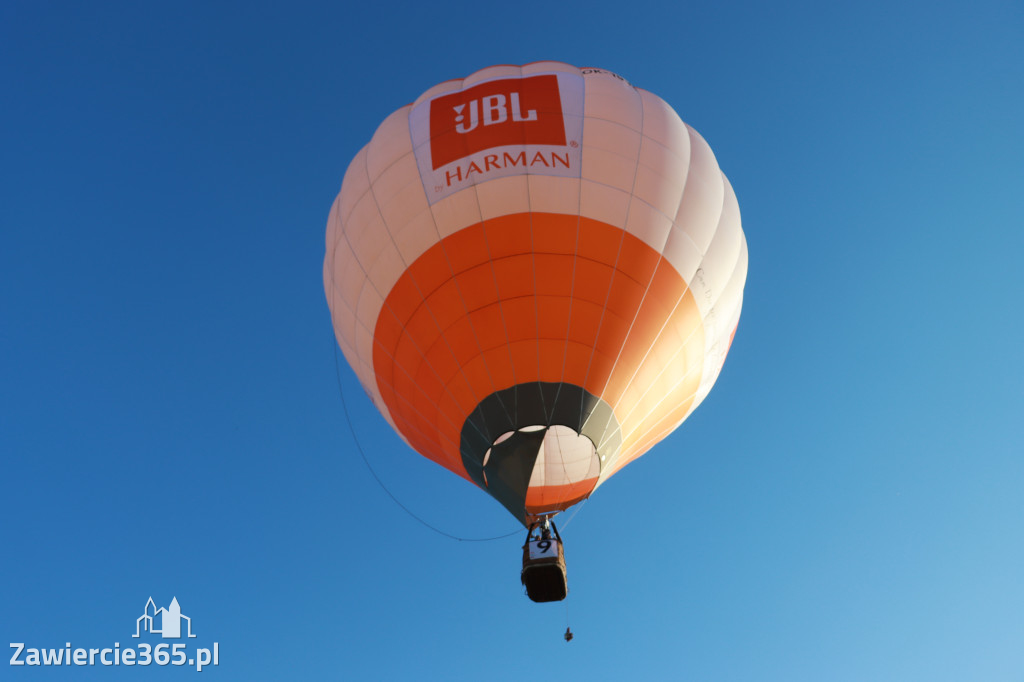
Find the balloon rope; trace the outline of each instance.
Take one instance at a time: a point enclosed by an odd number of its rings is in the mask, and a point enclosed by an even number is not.
[[[345,398],[342,380],[340,374],[340,365],[338,359],[338,346],[332,337],[337,382],[346,422],[357,449],[365,465],[374,479],[384,492],[404,511],[410,516],[424,526],[441,535],[462,542],[483,542],[501,539],[520,533],[522,529],[518,529],[506,534],[492,537],[480,538],[464,538],[446,532],[430,524],[408,508],[390,491],[380,478],[372,466],[359,441],[352,423]]]

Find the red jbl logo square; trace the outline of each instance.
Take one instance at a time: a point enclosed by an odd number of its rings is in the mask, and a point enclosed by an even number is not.
[[[525,78],[514,78],[485,82],[471,88],[439,97],[430,103],[430,145],[433,170],[474,153],[502,145],[535,144],[565,145],[565,126],[557,75],[539,75]]]

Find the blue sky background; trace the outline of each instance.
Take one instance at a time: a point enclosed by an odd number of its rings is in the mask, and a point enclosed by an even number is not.
[[[220,665],[202,672],[221,679],[883,681],[1024,680],[1024,278],[1018,265],[1024,246],[1024,6],[1019,2],[629,3],[69,3],[14,0],[0,4],[0,627],[3,646],[126,647],[148,596],[164,607],[176,596],[198,635],[189,647],[220,644]],[[367,473],[345,421],[321,276],[326,216],[348,162],[385,116],[432,85],[494,63],[523,63],[542,59],[604,67],[663,97],[709,141],[739,198],[751,258],[744,310],[731,354],[715,390],[683,428],[605,485],[565,526],[571,595],[564,604],[533,605],[518,585],[521,535],[484,543],[452,541],[425,529],[396,506]],[[429,522],[463,538],[500,535],[517,529],[513,518],[484,493],[406,449],[374,411],[344,364],[339,375],[361,445],[394,495]],[[196,674],[173,668],[11,668],[4,659],[2,679],[142,679]],[[567,616],[577,637],[562,642]]]

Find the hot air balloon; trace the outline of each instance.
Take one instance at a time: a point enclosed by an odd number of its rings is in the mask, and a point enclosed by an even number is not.
[[[483,489],[533,532],[530,543],[554,540],[564,579],[560,539],[548,533],[550,517],[589,497],[595,489],[676,429],[706,397],[720,372],[739,320],[748,255],[736,198],[707,143],[659,97],[606,70],[539,61],[525,66],[495,66],[435,86],[386,118],[348,167],[327,223],[324,285],[337,341],[366,392],[394,430],[414,450]]]

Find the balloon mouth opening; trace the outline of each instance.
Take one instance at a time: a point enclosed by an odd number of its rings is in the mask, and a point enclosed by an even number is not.
[[[530,489],[548,486],[560,486],[577,484],[588,479],[596,479],[600,474],[601,462],[605,458],[599,454],[596,446],[590,438],[579,433],[570,427],[562,425],[526,425],[514,431],[507,431],[498,436],[486,450],[481,461],[485,484],[487,480],[487,469],[496,446],[506,442],[518,433],[525,434],[544,432],[536,451],[536,456],[530,474],[529,485]]]
[[[597,484],[601,469],[601,458],[593,441],[570,427],[562,425],[526,425],[514,431],[508,431],[498,436],[483,455],[481,473],[485,489],[490,489],[489,469],[495,450],[504,444],[513,445],[515,440],[531,442],[525,454],[528,465],[524,473],[528,475],[526,490],[523,502],[527,518],[534,519],[552,516],[585,499]]]
[[[588,497],[598,485],[607,460],[614,459],[621,444],[621,433],[611,407],[601,399],[570,383],[526,382],[492,394],[479,403],[463,425],[460,448],[467,473],[478,486],[500,502],[524,524],[533,515],[558,513]]]

